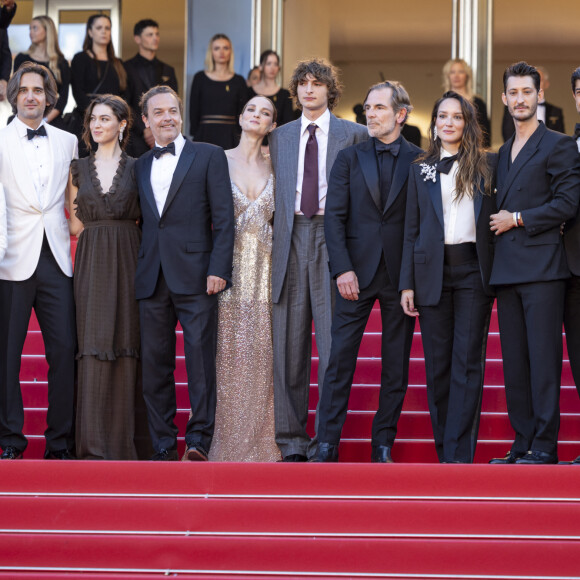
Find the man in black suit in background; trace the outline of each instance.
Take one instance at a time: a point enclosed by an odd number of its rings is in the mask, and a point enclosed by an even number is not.
[[[537,117],[550,129],[558,132],[565,133],[562,109],[552,104],[545,101],[544,97],[538,102],[537,113]],[[507,107],[504,107],[504,113],[502,121],[502,135],[505,143],[514,133],[514,122]],[[541,83],[541,88],[544,93],[550,86],[548,71],[543,67],[537,66],[536,69],[540,75]]]
[[[162,461],[177,460],[176,396],[174,375],[176,350],[175,328],[179,320],[183,330],[190,405],[192,412],[186,427],[186,459],[206,461],[213,435],[216,400],[216,354],[217,294],[231,284],[234,234],[233,206],[227,161],[223,149],[209,144],[188,142],[182,135],[182,102],[170,87],[158,86],[148,91],[142,98],[143,121],[151,129],[156,147],[137,161],[135,170],[142,212],[143,234],[136,271],[136,296],[139,301],[142,346],[143,388],[153,446],[156,452],[152,459]]]
[[[402,128],[412,108],[406,89],[396,81],[385,81],[370,88],[364,103],[370,140],[347,148],[339,153],[331,171],[325,217],[325,232],[331,275],[336,281],[339,292],[333,313],[331,352],[319,406],[318,448],[314,460],[321,462],[338,461],[338,445],[345,418],[359,349],[364,330],[375,301],[379,299],[382,321],[382,368],[379,407],[372,426],[372,462],[392,462],[391,451],[408,382],[409,359],[415,319],[406,316],[401,308],[398,290],[401,265],[408,176],[410,165],[422,151],[401,137]]]
[[[136,23],[134,27],[134,40],[138,47],[139,51],[137,55],[123,63],[127,74],[127,101],[133,112],[133,125],[127,149],[129,155],[137,158],[154,147],[154,139],[150,129],[146,128],[141,117],[140,104],[141,96],[151,88],[160,85],[170,86],[177,94],[178,86],[174,68],[159,60],[156,56],[159,46],[160,36],[158,23],[150,19],[144,19]]]
[[[580,220],[577,214],[576,218],[566,223],[564,241],[568,265],[572,274],[566,284],[566,294],[564,314],[564,323],[566,334],[567,348],[572,372],[577,390],[580,396]],[[571,84],[577,110],[580,114],[580,68],[576,68],[571,77]],[[580,152],[580,123],[576,123],[574,138]],[[580,466],[580,455],[571,462]]]
[[[548,129],[537,118],[536,109],[542,94],[538,70],[522,61],[508,67],[504,73],[504,92],[501,98],[515,121],[515,134],[500,148],[497,175],[497,205],[499,212],[491,216],[491,229],[496,235],[495,253],[490,283],[496,286],[500,335],[502,349],[508,413],[516,438],[505,458],[491,460],[491,463],[522,463],[535,464],[558,463],[557,444],[559,425],[559,402],[562,361],[562,328],[566,279],[570,276],[560,229],[562,223],[576,216],[580,195],[580,160],[574,139]]]
[[[6,95],[7,83],[10,77],[12,66],[12,55],[9,46],[8,35],[6,30],[10,24],[16,11],[16,5],[14,0],[5,0],[3,4],[0,8],[0,101],[6,100]]]

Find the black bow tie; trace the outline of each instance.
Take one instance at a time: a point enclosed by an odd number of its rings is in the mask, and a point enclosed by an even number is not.
[[[175,155],[175,143],[173,142],[164,147],[157,147],[157,146],[153,148],[153,152],[156,159],[159,159],[163,154],[168,153]]]
[[[577,138],[580,137],[580,123],[576,123],[575,127],[575,131],[574,135],[576,139]]]
[[[452,167],[454,162],[458,160],[458,154],[448,157],[446,157],[437,162],[436,167],[437,171],[441,173],[448,174]]]
[[[392,153],[390,154],[397,158],[400,148],[400,142],[386,144],[378,140],[375,140],[375,147],[377,154],[381,154],[387,152]]]
[[[47,135],[46,130],[44,125],[41,125],[38,129],[34,130],[30,129],[27,129],[27,136],[28,140],[32,140],[33,138],[37,136],[42,137],[42,136],[46,137]]]

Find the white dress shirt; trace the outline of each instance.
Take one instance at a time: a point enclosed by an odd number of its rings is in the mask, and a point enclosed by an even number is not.
[[[476,231],[474,203],[472,198],[464,194],[462,198],[458,201],[456,197],[456,192],[455,185],[459,162],[455,161],[449,174],[439,173],[440,179],[444,221],[444,244],[457,244],[470,242],[475,243],[476,239]],[[452,155],[445,150],[441,149],[441,159]]]
[[[327,109],[317,120],[313,122],[307,119],[303,114],[301,117],[301,125],[298,164],[296,191],[295,213],[302,215],[300,208],[301,202],[301,193],[304,174],[304,160],[306,145],[309,137],[308,126],[313,123],[318,127],[315,133],[318,145],[318,175],[319,197],[319,210],[316,215],[323,215],[328,187],[326,173],[326,165],[328,141],[330,121],[330,111]]]
[[[14,123],[19,137],[22,141],[30,175],[32,179],[35,189],[40,208],[44,208],[46,203],[46,193],[50,176],[51,160],[51,153],[48,141],[48,137],[42,137],[36,136],[29,141],[27,130],[31,129],[16,116],[12,122]],[[44,120],[40,123],[39,127],[44,125]]]
[[[180,133],[175,140],[175,156],[170,153],[166,153],[157,159],[153,157],[150,180],[159,215],[161,216],[163,211],[169,190],[178,161],[185,144],[185,138]],[[155,146],[161,147],[156,141]]]
[[[6,208],[6,204],[3,186],[0,183],[0,263],[5,255],[7,247],[7,223]]]

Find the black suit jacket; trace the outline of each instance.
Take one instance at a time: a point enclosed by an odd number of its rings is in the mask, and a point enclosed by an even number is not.
[[[561,133],[565,133],[563,115],[562,109],[545,101],[546,119],[546,127],[550,129]],[[514,122],[512,117],[509,113],[508,108],[504,106],[504,113],[502,121],[502,134],[504,142],[505,142],[514,134],[515,130]]]
[[[571,272],[575,276],[580,276],[580,207],[575,218],[566,222],[564,237],[564,242],[568,266]],[[576,137],[573,138],[576,142]]]
[[[15,4],[12,10],[8,10],[5,6],[0,7],[0,29],[7,29],[10,24],[16,12],[17,4]]]
[[[325,235],[331,274],[333,278],[347,271],[355,271],[361,289],[366,288],[372,281],[384,252],[388,274],[393,285],[398,288],[402,249],[409,166],[422,151],[402,138],[401,145],[386,206],[382,209],[378,164],[373,139],[349,147],[339,152],[330,174],[325,212]]]
[[[439,304],[443,283],[444,259],[444,221],[440,174],[436,173],[435,182],[423,175],[421,164],[415,164],[411,167],[408,190],[403,254],[399,290],[414,290],[414,300],[417,305],[430,306]],[[476,228],[476,248],[484,291],[491,296],[495,293],[489,282],[493,257],[493,236],[489,226],[490,215],[496,211],[495,196],[477,192],[474,197],[474,208]],[[496,160],[495,154],[488,154],[488,161],[493,168]],[[480,184],[480,191],[484,184]]]
[[[10,24],[16,11],[16,4],[13,10],[9,11],[4,7],[0,7],[0,80],[9,80],[12,68],[12,56],[9,45],[8,35],[6,29]]]
[[[576,215],[580,198],[580,160],[576,143],[572,138],[550,130],[541,122],[508,169],[508,164],[513,141],[513,137],[500,148],[497,175],[497,207],[512,212],[521,210],[524,227],[514,228],[496,237],[495,254],[491,279],[492,284],[516,284],[563,279],[570,277],[566,260],[560,228],[562,223]]]
[[[133,112],[133,123],[128,150],[132,156],[138,157],[150,149],[143,137],[145,126],[143,122],[139,103],[141,96],[151,88],[158,85],[167,85],[178,93],[178,84],[174,68],[156,58],[150,61],[138,54],[123,63],[125,69],[127,73],[127,89],[126,93],[127,101]]]
[[[150,178],[154,152],[147,153],[136,162],[136,178],[139,190],[143,224],[143,234],[138,259],[136,277],[136,299],[148,298],[153,294],[161,267],[170,292],[188,295],[206,293],[208,275],[220,276],[231,285],[234,233],[234,219],[232,195],[227,162],[224,151],[220,148],[209,144],[186,142],[175,170],[165,205],[160,216],[155,201]]]

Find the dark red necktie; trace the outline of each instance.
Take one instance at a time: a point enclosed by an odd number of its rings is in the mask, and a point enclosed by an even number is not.
[[[300,210],[306,217],[310,218],[318,212],[319,208],[319,192],[318,169],[318,145],[315,134],[317,127],[315,123],[308,126],[309,135],[305,150],[302,188]]]

